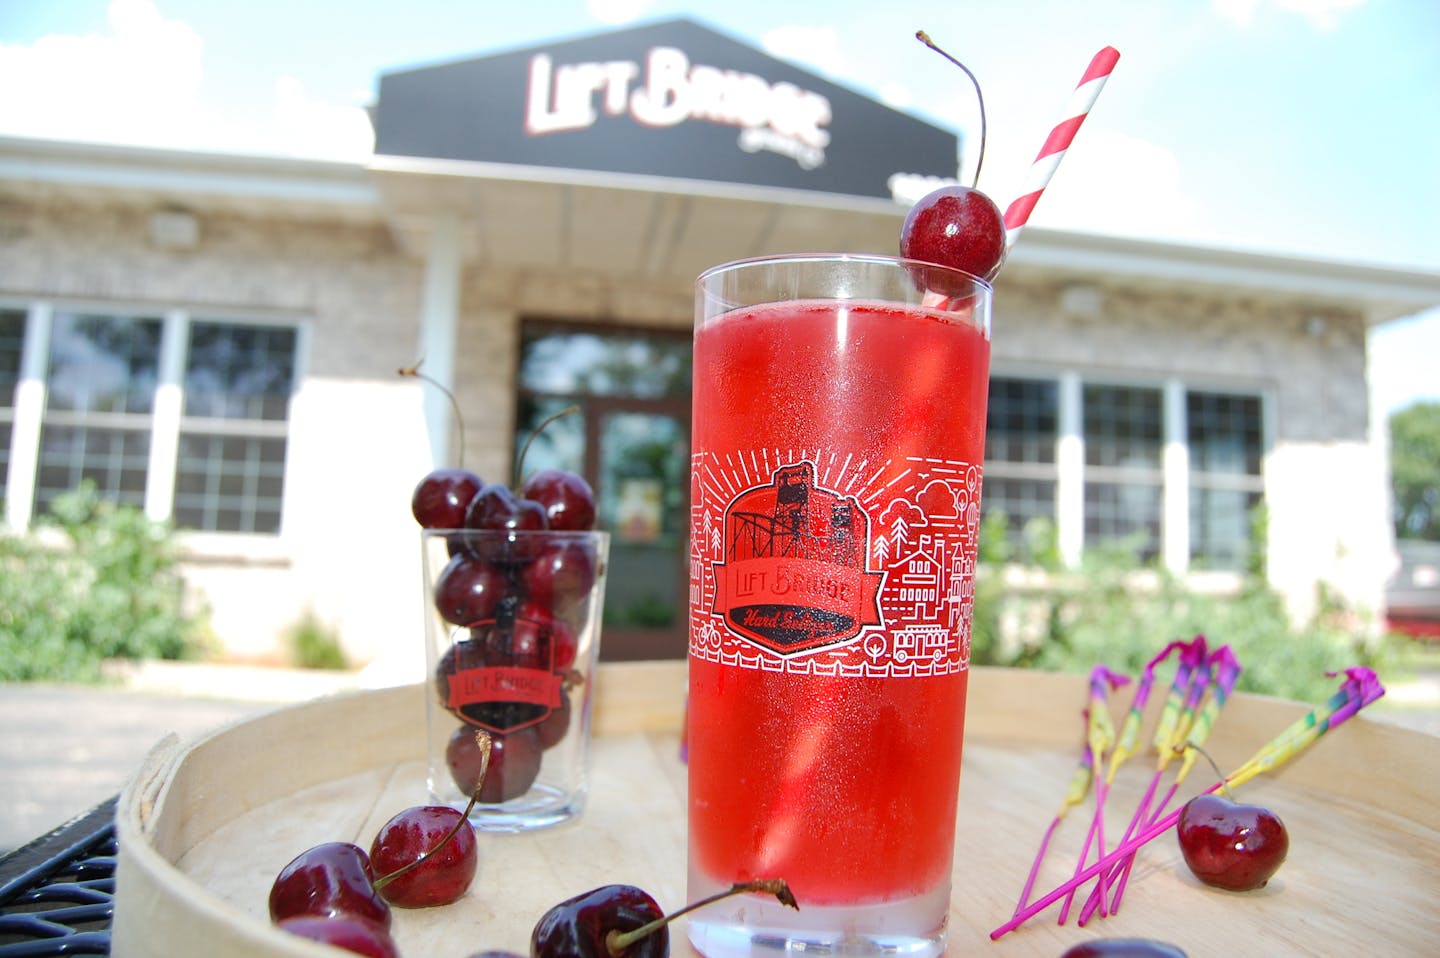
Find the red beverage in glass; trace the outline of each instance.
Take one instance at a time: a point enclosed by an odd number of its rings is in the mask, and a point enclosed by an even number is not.
[[[700,912],[691,920],[691,939],[704,955],[739,953],[782,939],[817,947],[862,940],[916,955],[943,949],[961,761],[989,354],[988,287],[976,281],[975,293],[956,301],[932,296],[935,308],[900,300],[888,283],[873,299],[800,298],[705,312],[696,332],[692,479],[691,618],[689,742],[690,857],[692,897],[753,877],[784,877],[801,903],[798,914],[750,901]],[[899,263],[885,260],[866,269],[900,272],[900,290],[913,285]]]

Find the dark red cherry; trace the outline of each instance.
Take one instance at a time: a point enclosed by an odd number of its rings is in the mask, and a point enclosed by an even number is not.
[[[455,642],[443,653],[436,667],[435,686],[440,703],[446,707],[451,708],[453,678],[463,671],[483,667],[485,663],[482,643],[471,639],[464,639]]]
[[[476,531],[467,537],[467,545],[483,559],[498,565],[518,565],[532,558],[539,544],[518,534],[544,531],[547,527],[544,507],[537,502],[519,497],[506,486],[492,483],[483,487],[470,504],[464,524],[467,529]]]
[[[998,272],[1006,251],[1006,232],[1002,213],[997,205],[984,193],[969,187],[954,185],[938,189],[924,197],[911,208],[903,224],[900,236],[901,257],[937,264],[966,272],[988,280]],[[948,289],[936,283],[936,290],[951,296],[962,295],[969,289]]]
[[[663,926],[618,952],[607,947],[606,937],[612,932],[630,932],[661,918],[664,914],[656,901],[644,890],[632,885],[615,884],[603,886],[561,902],[545,913],[532,931],[531,958],[623,958],[665,958],[668,954],[668,929]]]
[[[484,486],[471,501],[467,509],[464,525],[468,529],[513,532],[543,530],[547,528],[544,507],[537,502],[519,497],[506,486],[494,482]]]
[[[524,566],[520,575],[520,585],[529,603],[546,608],[557,618],[567,618],[579,612],[578,606],[587,598],[598,577],[598,559],[592,544],[584,541],[558,538],[545,543],[532,561]]]
[[[508,637],[508,664],[516,668],[550,672],[555,671],[552,638],[553,632],[550,622],[527,617],[523,606],[515,620]]]
[[[572,713],[570,692],[566,689],[562,689],[560,706],[552,710],[550,715],[536,727],[538,737],[542,749],[547,750],[559,744],[568,733]]]
[[[546,469],[536,473],[526,480],[519,491],[523,497],[538,502],[544,507],[550,530],[587,531],[594,528],[596,517],[596,504],[592,488],[582,476],[568,470]]]
[[[799,909],[795,898],[784,881],[776,878],[733,884],[729,889],[689,905],[666,916],[648,893],[632,885],[606,885],[566,900],[548,910],[532,930],[531,958],[664,958],[669,954],[667,925],[671,920],[724,898],[746,893],[761,893],[773,896],[787,907]]]
[[[386,928],[364,919],[348,915],[330,917],[301,916],[280,921],[277,926],[288,933],[343,949],[370,958],[399,958],[399,952]]]
[[[1288,834],[1281,820],[1270,810],[1261,806],[1237,803],[1219,794],[1204,794],[1191,799],[1182,809],[1177,826],[1177,837],[1186,864],[1198,879],[1208,885],[1234,891],[1246,891],[1263,887],[1282,865],[1288,853]]]
[[[331,842],[315,846],[303,852],[284,867],[273,882],[269,897],[269,910],[272,922],[302,916],[327,917],[348,914],[388,929],[391,919],[390,907],[373,886],[374,874],[371,861],[364,850],[351,843]]]
[[[1059,958],[1186,958],[1186,953],[1174,945],[1150,939],[1120,938],[1098,939],[1077,944],[1066,950]]]
[[[410,807],[391,818],[378,832],[372,844],[370,856],[374,869],[386,877],[379,881],[380,892],[393,905],[410,908],[449,904],[463,896],[470,886],[478,865],[478,848],[473,828],[460,812],[448,806],[433,805]],[[427,855],[432,854],[417,866],[397,875],[400,870]]]
[[[471,552],[461,552],[452,556],[436,580],[433,596],[435,607],[443,619],[455,625],[467,626],[494,618],[502,600],[512,592],[511,582],[501,568]]]
[[[561,673],[567,672],[574,664],[577,658],[579,641],[574,629],[565,621],[556,617],[549,609],[528,599],[517,608],[514,629],[514,648],[518,651],[524,651],[534,648],[542,649],[548,657],[534,660],[542,667]]]
[[[412,494],[412,514],[422,527],[432,529],[457,529],[463,527],[469,503],[484,485],[480,477],[471,471],[458,468],[444,467],[433,470],[418,483]]]
[[[543,751],[539,735],[533,726],[493,736],[489,767],[479,791],[479,802],[496,804],[519,797],[529,790],[538,775]],[[473,795],[481,768],[481,752],[474,740],[474,729],[462,726],[453,733],[447,745],[446,760],[454,782],[462,793]]]

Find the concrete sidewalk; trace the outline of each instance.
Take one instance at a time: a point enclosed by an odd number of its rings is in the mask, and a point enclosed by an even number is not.
[[[284,705],[365,686],[367,680],[361,674],[180,663],[148,663],[126,675],[124,687],[8,684],[0,686],[0,852],[8,852],[71,820],[118,792],[157,742],[171,732],[189,742],[215,729]],[[1440,673],[1430,673],[1408,682],[1391,684],[1385,698],[1367,710],[1366,715],[1440,736]]]
[[[155,744],[172,732],[189,742],[217,728],[281,706],[359,687],[357,674],[180,663],[147,663],[126,673],[122,686],[0,684],[0,854],[5,854],[65,823],[119,792]]]

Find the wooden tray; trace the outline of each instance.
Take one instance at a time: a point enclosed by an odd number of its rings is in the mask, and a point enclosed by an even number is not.
[[[1055,956],[1079,940],[1113,936],[1156,937],[1201,955],[1430,955],[1440,940],[1440,838],[1435,815],[1440,789],[1440,738],[1359,717],[1328,735],[1289,767],[1244,786],[1240,796],[1275,808],[1291,831],[1290,859],[1266,889],[1244,895],[1209,890],[1190,877],[1169,834],[1143,849],[1120,913],[1082,927],[1056,925],[1056,907],[994,943],[987,933],[1009,917],[1043,829],[1057,811],[1078,753],[1086,689],[1084,677],[979,668],[972,674],[951,919],[951,955]],[[255,718],[181,749],[172,739],[157,746],[121,798],[118,814],[120,858],[112,953],[121,956],[326,956],[340,953],[281,933],[267,924],[267,894],[273,875],[296,854],[321,841],[348,840],[366,847],[381,824],[402,807],[424,801],[422,687],[416,686],[326,699]],[[528,955],[529,930],[547,907],[570,895],[613,881],[642,885],[668,910],[685,901],[685,768],[677,757],[685,678],[683,662],[606,665],[598,675],[591,805],[579,821],[526,836],[481,835],[481,869],[467,898],[447,908],[395,912],[394,936],[407,957],[459,958],[497,947]],[[1308,708],[1294,703],[1237,694],[1210,738],[1215,760],[1229,770]],[[1089,807],[1071,811],[1055,840],[1036,895],[1067,878],[1083,838]],[[1153,766],[1148,757],[1127,764],[1111,795],[1111,835],[1121,830]],[[682,929],[671,937],[675,955],[693,955]],[[1214,778],[1199,768],[1191,779],[1198,790]]]

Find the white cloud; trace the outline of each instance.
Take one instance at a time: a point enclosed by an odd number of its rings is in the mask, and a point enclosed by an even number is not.
[[[1384,324],[1371,331],[1369,341],[1369,359],[1372,400],[1384,414],[1389,415],[1415,402],[1440,402],[1440,383],[1435,379],[1433,363],[1424,361],[1424,357],[1440,356],[1440,309],[1434,309],[1410,318]]]
[[[187,23],[162,17],[151,0],[112,0],[108,12],[109,32],[80,35],[47,35],[28,45],[0,45],[0,90],[25,90],[26,96],[0,96],[0,132],[13,135],[198,150],[236,151],[362,160],[373,150],[373,134],[362,106],[327,103],[307,97],[297,81],[284,76],[276,81],[269,114],[256,123],[222,115],[206,100],[204,81],[204,39]]]
[[[1278,9],[1297,14],[1308,21],[1315,28],[1322,31],[1332,31],[1338,28],[1341,16],[1344,12],[1364,5],[1368,0],[1213,0],[1214,9],[1223,17],[1243,27],[1248,27],[1253,23],[1259,9],[1268,2]]]
[[[1030,224],[1055,228],[1099,233],[1172,238],[1186,234],[1195,227],[1200,204],[1183,189],[1181,168],[1174,154],[1160,145],[1108,130],[1081,130],[1074,147],[1066,153],[1035,210]],[[1007,194],[1002,207],[1014,196]]]
[[[358,159],[367,157],[373,152],[374,144],[373,128],[364,110],[354,106],[340,105],[310,98],[298,79],[284,75],[276,81],[274,107],[280,141],[285,144],[285,152],[297,155],[341,159]]]
[[[587,12],[599,22],[614,25],[621,25],[632,22],[642,16],[650,5],[649,0],[587,0],[586,4]]]
[[[848,72],[847,61],[841,50],[838,30],[832,26],[790,25],[774,29],[762,35],[761,42],[764,49],[772,55],[815,68],[821,73],[831,77],[845,77]]]
[[[876,93],[882,102],[897,109],[905,109],[914,105],[916,100],[909,86],[900,82],[884,82],[877,88]]]
[[[185,24],[161,18],[150,0],[114,0],[109,7],[110,35],[53,35],[42,37],[30,46],[0,45],[0,90],[26,90],[26,96],[0,96],[0,129],[20,135],[136,142],[152,140],[195,121],[203,72],[203,39]]]

